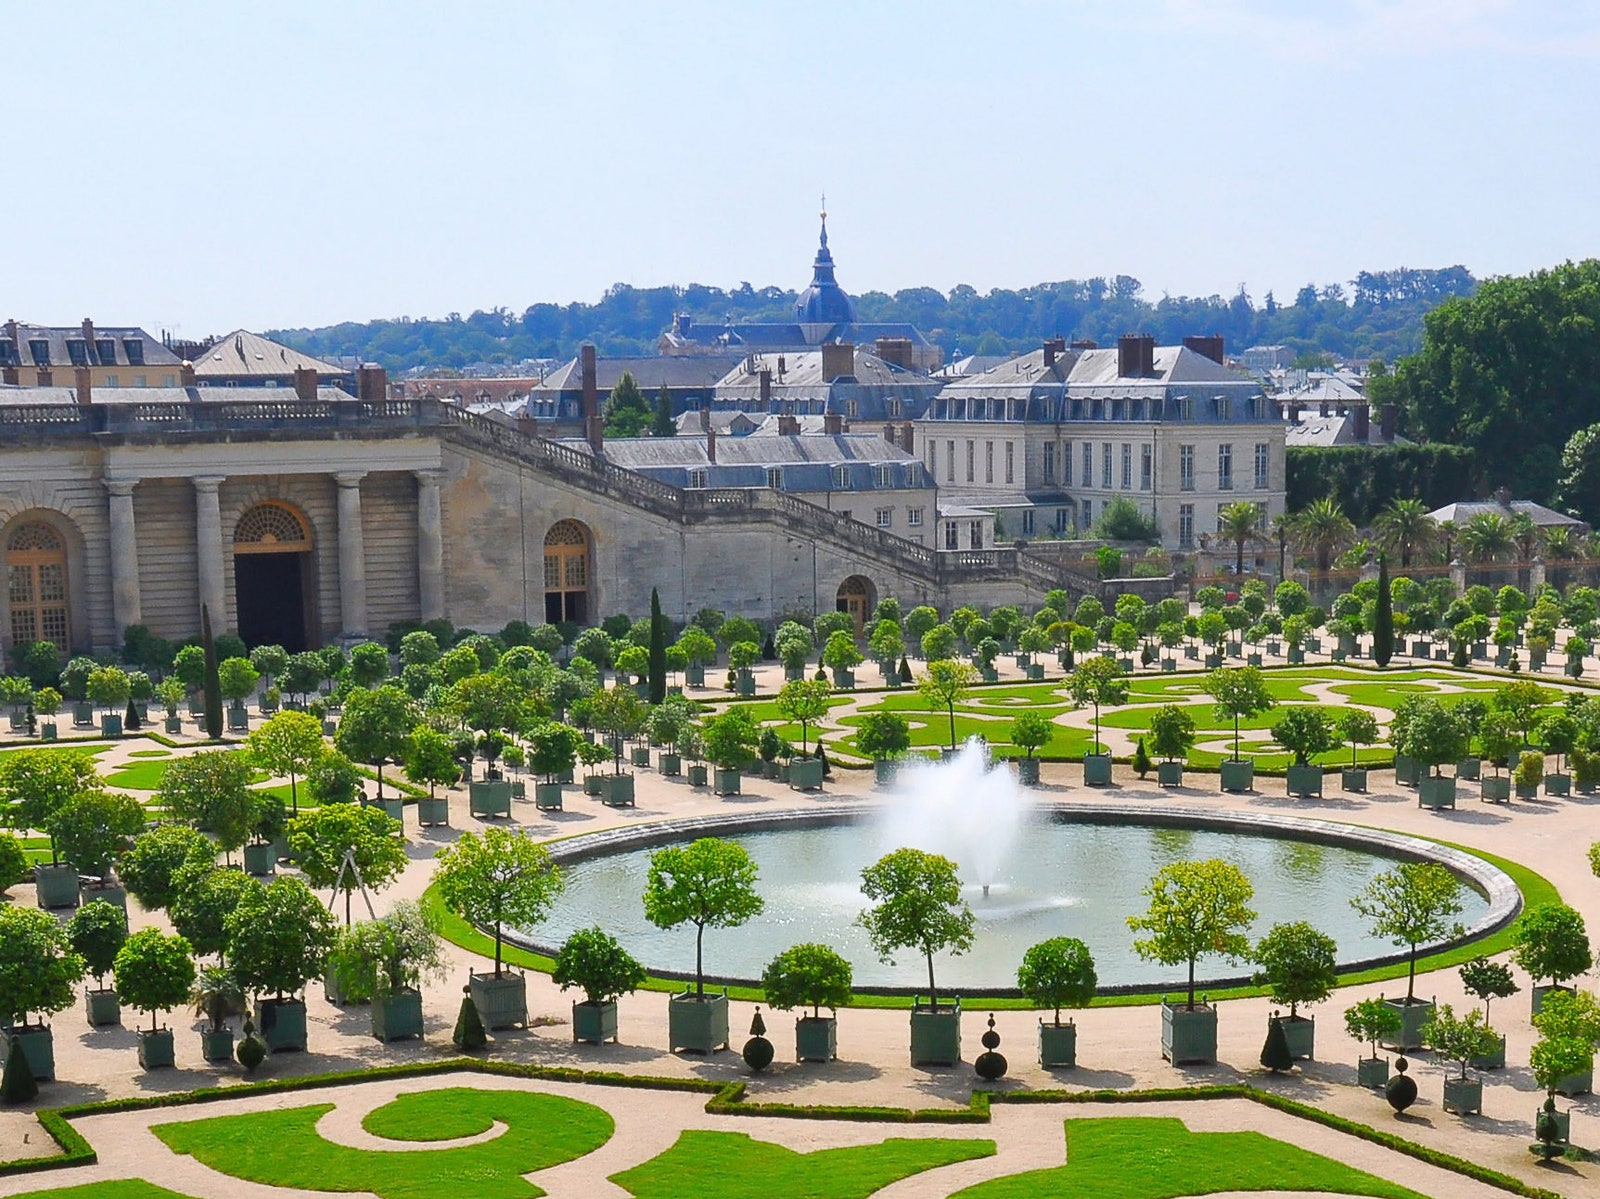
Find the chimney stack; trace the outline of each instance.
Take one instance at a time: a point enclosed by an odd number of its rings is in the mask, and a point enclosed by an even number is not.
[[[758,372],[760,402],[765,407],[771,403],[772,371],[768,369],[763,369]]]
[[[895,445],[897,442],[897,426],[891,422],[884,425],[882,432],[883,439],[890,445]]]
[[[79,405],[88,405],[92,403],[92,371],[87,367],[78,367],[75,371],[76,398]]]
[[[824,343],[821,347],[821,371],[823,382],[829,382],[843,376],[852,376],[854,372],[854,343],[843,342],[841,343]]]
[[[780,415],[778,419],[778,433],[782,436],[798,436],[800,432],[800,423],[797,416],[791,415]]]
[[[835,413],[824,413],[824,432],[829,435],[837,435],[843,433],[843,424],[842,415]]]
[[[90,354],[94,354],[95,332],[95,327],[92,319],[85,317],[82,321],[81,327],[83,336],[87,344]]]
[[[1393,443],[1397,432],[1397,405],[1393,403],[1387,403],[1382,406],[1381,427],[1381,438],[1386,443]]]
[[[197,376],[192,362],[186,359],[180,365],[180,385],[186,388],[197,386]]]
[[[385,402],[388,397],[387,377],[385,369],[374,363],[366,363],[359,367],[357,373],[357,400],[377,403]],[[315,373],[312,369],[312,399],[316,393]],[[296,382],[297,395],[300,388],[299,377],[297,371]]]
[[[298,399],[302,401],[313,401],[317,399],[318,393],[318,377],[315,368],[302,366],[295,369],[293,378],[295,392]],[[192,377],[193,372],[191,366],[185,373],[186,378]],[[363,395],[363,399],[368,398]]]
[[[716,464],[716,449],[717,435],[715,429],[708,421],[706,427],[706,450],[708,462],[712,464]]]
[[[1124,334],[1118,339],[1118,377],[1146,377],[1154,373],[1154,336],[1146,334]]]
[[[604,450],[604,422],[598,394],[595,346],[586,343],[580,349],[582,401],[586,439],[593,453],[600,456]]]
[[[1183,346],[1219,364],[1223,364],[1225,359],[1225,339],[1220,333],[1203,336],[1187,336],[1182,339]]]
[[[1050,339],[1046,339],[1043,343],[1043,363],[1046,368],[1050,368],[1054,366],[1056,359],[1056,349],[1055,342]]]
[[[1358,404],[1353,407],[1353,430],[1355,441],[1363,445],[1368,442],[1370,434],[1370,407],[1366,404]]]
[[[903,423],[900,447],[909,454],[914,454],[914,426],[912,422],[908,421]]]

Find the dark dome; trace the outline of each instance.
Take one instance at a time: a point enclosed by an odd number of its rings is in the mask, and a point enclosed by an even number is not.
[[[796,321],[803,324],[824,324],[855,323],[856,314],[852,300],[837,283],[834,273],[834,263],[828,248],[824,212],[822,220],[819,249],[815,259],[811,284],[799,294],[795,304]]]

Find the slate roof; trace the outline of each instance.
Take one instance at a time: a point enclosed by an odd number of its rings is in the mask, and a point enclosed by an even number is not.
[[[1515,514],[1526,514],[1539,528],[1560,527],[1587,529],[1587,524],[1571,516],[1548,508],[1533,501],[1489,499],[1478,501],[1466,501],[1453,503],[1429,513],[1436,523],[1450,521],[1461,527],[1480,514],[1494,513],[1508,519]]]
[[[1411,444],[1410,440],[1396,434],[1392,442],[1384,441],[1381,434],[1381,421],[1369,418],[1367,440],[1361,443],[1355,435],[1355,421],[1352,415],[1319,416],[1315,411],[1302,411],[1300,421],[1285,424],[1285,442],[1287,447],[1326,448],[1344,446],[1366,445],[1379,448],[1392,444],[1397,445]]]
[[[91,393],[91,402],[96,405],[129,405],[253,403],[292,403],[297,399],[292,388],[280,387],[119,387],[95,386]],[[78,401],[77,388],[64,386],[38,387],[0,385],[0,405],[74,406]],[[328,402],[354,402],[354,397],[340,387],[318,386],[317,400]]]
[[[138,327],[93,326],[90,338],[82,326],[53,327],[8,321],[0,324],[0,366],[20,366],[26,368],[69,369],[76,366],[177,367],[182,361],[157,338]]]
[[[191,361],[196,379],[203,382],[210,378],[275,377],[291,376],[299,368],[315,369],[319,375],[342,376],[348,373],[343,368],[315,358],[255,333],[241,329],[218,339]]]
[[[650,396],[664,384],[670,388],[711,388],[744,358],[742,351],[723,355],[669,356],[596,356],[596,382],[600,392],[607,393],[616,386],[624,372],[632,373],[641,390]],[[580,358],[574,357],[557,368],[536,384],[534,390],[539,393],[570,390],[582,391],[582,371]]]
[[[820,435],[717,438],[715,463],[708,458],[706,437],[608,439],[605,444],[605,459],[617,465],[681,487],[689,486],[691,471],[704,471],[708,488],[768,487],[768,469],[782,469],[784,491],[879,490],[879,468],[890,472],[884,487],[891,489],[924,488],[933,493],[935,485],[919,460],[872,434]],[[589,452],[586,442],[572,438],[564,443],[581,452]],[[834,477],[835,468],[842,468],[847,476],[843,488]]]

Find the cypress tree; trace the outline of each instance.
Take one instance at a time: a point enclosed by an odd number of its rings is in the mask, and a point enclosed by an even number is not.
[[[672,437],[676,435],[676,428],[673,417],[671,396],[666,385],[664,383],[656,396],[654,415],[651,427],[651,435],[657,437]]]
[[[1135,751],[1132,758],[1132,766],[1141,780],[1145,778],[1151,768],[1152,764],[1146,749],[1144,738],[1140,737],[1137,742]]]
[[[1392,601],[1386,556],[1380,555],[1378,561],[1379,567],[1378,590],[1374,623],[1373,658],[1378,668],[1385,668],[1391,659],[1394,647],[1394,625]]]
[[[651,596],[650,633],[648,668],[648,697],[651,704],[659,704],[664,701],[666,693],[666,623],[661,608],[658,591],[653,586]]]
[[[210,616],[206,605],[202,605],[202,643],[204,654],[204,718],[208,739],[219,740],[223,732],[223,712],[218,663]]]

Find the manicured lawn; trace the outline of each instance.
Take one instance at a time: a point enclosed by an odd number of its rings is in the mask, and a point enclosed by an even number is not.
[[[1424,1199],[1415,1191],[1257,1132],[1193,1133],[1178,1118],[1114,1117],[1066,1120],[1067,1162],[1064,1166],[1015,1174],[992,1180],[955,1192],[962,1199],[1164,1199],[1228,1191],[1286,1190],[1383,1197],[1387,1199]]]
[[[186,1195],[172,1191],[141,1180],[116,1180],[55,1189],[34,1191],[21,1194],[15,1199],[191,1199]]]
[[[673,1147],[645,1164],[611,1176],[611,1180],[640,1199],[677,1199],[681,1196],[715,1196],[719,1199],[863,1199],[893,1182],[936,1167],[994,1155],[995,1142],[977,1139],[890,1139],[880,1143],[800,1153],[781,1146],[752,1139],[748,1134],[692,1130],[682,1132]]]
[[[170,755],[164,755],[160,760],[143,760],[131,763],[107,775],[105,781],[111,787],[130,790],[154,791],[158,789],[173,759]],[[254,771],[253,782],[264,782],[267,776],[262,771]]]
[[[219,1173],[267,1185],[333,1192],[370,1192],[384,1199],[456,1199],[468,1192],[476,1199],[526,1199],[544,1194],[520,1176],[583,1156],[608,1141],[615,1126],[602,1108],[563,1097],[530,1092],[449,1088],[404,1094],[368,1116],[363,1125],[375,1134],[422,1141],[484,1132],[496,1120],[508,1126],[505,1134],[476,1145],[434,1150],[367,1151],[333,1144],[319,1136],[314,1125],[335,1105],[323,1104],[158,1125],[151,1130],[173,1151],[188,1154]]]

